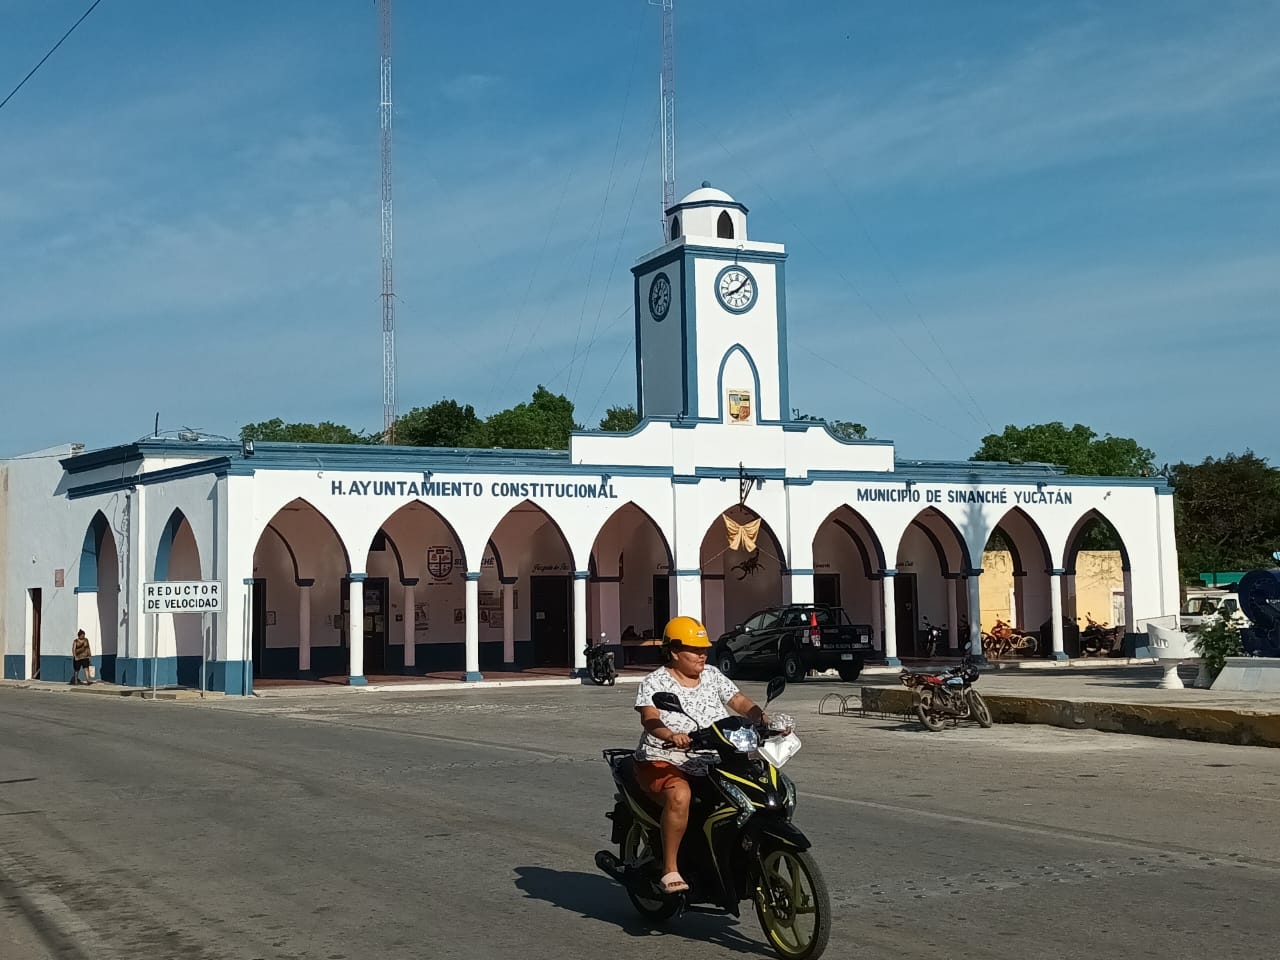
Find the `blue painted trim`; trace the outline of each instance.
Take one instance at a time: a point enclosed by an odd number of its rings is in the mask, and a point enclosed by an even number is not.
[[[1059,651],[1051,653],[1051,659],[1061,662],[1062,661],[1067,661],[1071,658],[1064,652]]]
[[[364,583],[368,577],[367,573],[360,572],[362,573],[349,573],[345,579],[353,583]]]
[[[884,660],[885,665],[889,667],[901,667],[902,663],[901,659],[897,657],[886,657]]]
[[[170,468],[67,488],[67,499],[79,499],[132,488],[136,486],[146,486],[203,475],[224,476],[229,472],[231,461],[226,457],[216,457],[209,460],[199,461]],[[187,453],[191,452],[188,444]]]
[[[794,486],[811,486],[815,483],[811,478],[805,477],[785,477],[783,480],[785,486],[789,487]]]
[[[702,576],[702,580],[707,581],[722,581],[726,579],[726,576],[722,573],[717,574],[715,573],[704,573]]]
[[[811,577],[815,575],[815,571],[810,568],[803,568],[797,569],[793,568],[787,571],[788,575],[793,577],[798,576],[809,576]]]
[[[716,207],[728,209],[739,209],[745,216],[749,210],[738,201],[707,200],[688,203],[678,202],[664,212],[669,217],[680,211],[711,207]]]
[[[21,654],[17,655],[9,654],[5,654],[3,662],[4,678],[12,680],[20,680],[26,678],[26,660],[25,655]]]
[[[465,580],[469,582],[476,582],[481,579],[482,573],[478,571],[467,571],[465,574]]]
[[[241,583],[246,586],[253,586],[257,582],[257,578],[244,578]]]
[[[94,585],[92,586],[79,586],[74,588],[73,592],[75,595],[86,594],[96,594],[98,591],[98,587]]]
[[[1157,487],[1155,491],[1158,496],[1173,496],[1174,492],[1172,488],[1167,486],[1165,487]]]
[[[983,568],[977,568],[968,566],[963,570],[961,571],[963,576],[967,578],[972,578],[980,576],[983,572]]]
[[[112,665],[116,683],[122,686],[143,687],[153,687],[153,670],[156,687],[173,687],[178,686],[199,690],[201,660],[199,656],[176,656],[160,657],[154,661],[151,657],[124,657],[116,656]],[[71,657],[41,657],[41,679],[70,681],[73,661]],[[206,688],[221,690],[222,686],[212,686],[209,681],[208,664],[206,664]],[[107,665],[103,663],[104,678]]]
[[[695,467],[695,477],[707,479],[739,479],[738,468],[709,467]],[[785,468],[743,468],[747,473],[755,478],[779,480],[785,479]]]
[[[787,256],[785,251],[768,251],[728,245],[724,247],[690,243],[685,242],[684,249],[687,260],[690,254],[704,260],[717,260],[725,262],[734,262],[760,264],[776,264],[786,260]],[[727,244],[734,241],[726,241]]]
[[[1054,568],[1048,571],[1050,576],[1061,576],[1065,574],[1066,570],[1062,568]]]
[[[295,586],[302,588],[306,588],[313,587],[315,583],[315,578],[299,578],[295,580]]]
[[[519,577],[500,577],[500,583],[508,585],[513,585],[519,582]]]
[[[585,580],[590,578],[591,574],[589,570],[575,570],[572,577],[576,580]]]
[[[350,686],[367,686],[368,682],[366,676],[360,675],[362,676],[347,676],[347,684]]]
[[[420,581],[420,578],[409,578],[401,577],[401,585],[407,587],[414,587],[418,585]]]
[[[692,279],[695,275],[693,260],[689,255],[686,248],[681,269],[681,283],[683,310],[682,315],[682,347],[681,356],[684,393],[681,413],[686,416],[697,416],[700,409],[697,340],[697,302],[696,293]]]
[[[684,569],[678,569],[674,572],[677,577],[683,577],[702,576],[702,572],[700,568],[688,568]]]
[[[647,302],[649,313],[655,322],[661,323],[670,313],[670,309],[674,302],[675,292],[670,278],[666,272],[660,270],[652,276],[650,281]],[[665,284],[667,289],[667,302],[665,307],[661,308],[660,315],[654,304],[654,297],[659,281]]]
[[[880,574],[883,578],[887,578],[896,577],[898,571],[895,569],[883,569]]]
[[[753,378],[755,402],[755,419],[757,423],[764,423],[761,412],[762,404],[759,372],[750,353],[740,342],[736,342],[728,348],[721,358],[717,374],[717,407],[718,413],[716,422],[724,422],[725,418],[724,402],[725,398],[724,370],[730,357],[736,352],[741,352],[748,364]],[[785,470],[780,472],[785,476]]]
[[[463,678],[465,682],[472,683],[480,682],[484,679],[482,673],[475,671],[468,671],[464,673]]]
[[[699,483],[701,478],[697,476],[680,475],[672,476],[672,483],[678,485],[691,485]]]
[[[716,421],[712,418],[683,417],[673,421],[670,425],[672,429],[693,429],[700,423],[716,423]]]
[[[637,292],[639,277],[649,272],[667,267],[679,262],[683,259],[685,244],[683,238],[679,237],[666,243],[641,260],[631,267],[631,271],[637,280]],[[637,312],[639,309],[639,302],[637,302]]]
[[[735,262],[726,265],[717,273],[712,285],[712,293],[722,309],[731,314],[737,316],[743,315],[750,311],[758,302],[760,294],[759,282],[753,273],[743,265]],[[752,298],[744,308],[735,308],[728,305],[720,295],[720,286],[723,276],[728,272],[736,270],[746,275],[754,291]]]
[[[785,262],[778,262],[775,269],[777,337],[777,353],[778,357],[777,370],[778,375],[779,415],[782,420],[790,420],[791,410],[789,398],[789,365],[786,299]]]

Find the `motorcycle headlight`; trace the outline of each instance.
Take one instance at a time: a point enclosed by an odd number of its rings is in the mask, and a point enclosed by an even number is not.
[[[736,806],[739,812],[736,819],[736,823],[739,828],[746,823],[755,813],[755,807],[744,791],[732,783],[720,778],[718,785],[721,790],[732,803]]]

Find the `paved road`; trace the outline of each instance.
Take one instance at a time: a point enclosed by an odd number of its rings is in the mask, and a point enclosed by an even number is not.
[[[693,916],[657,935],[638,922],[620,889],[595,870],[590,856],[605,843],[611,791],[599,748],[635,742],[631,685],[612,688],[550,688],[420,694],[339,694],[265,701],[179,704],[0,689],[0,952],[6,960],[37,958],[236,960],[252,958],[598,958],[768,956],[755,920]],[[817,715],[818,696],[841,685],[810,683],[790,688],[781,706],[797,718],[805,748],[788,766],[802,789],[797,819],[813,838],[833,892],[837,917],[828,958],[908,958],[1248,958],[1272,956],[1280,929],[1273,898],[1280,880],[1280,752],[1025,726],[927,733],[896,721]]]

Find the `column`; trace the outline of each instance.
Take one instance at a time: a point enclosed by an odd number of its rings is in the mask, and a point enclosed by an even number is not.
[[[790,585],[790,603],[797,604],[810,604],[814,602],[814,571],[810,569],[792,569],[788,578]]]
[[[311,668],[311,607],[313,579],[299,579],[295,581],[299,589],[299,602],[298,611],[299,627],[298,668],[299,672],[309,672]]]
[[[416,666],[416,624],[415,597],[418,578],[407,578],[402,580],[403,590],[402,598],[403,623],[404,627],[403,634],[403,665],[407,673]]]
[[[587,583],[589,571],[579,570],[574,572],[573,591],[573,627],[571,641],[570,661],[573,665],[572,676],[586,676],[586,656],[585,651],[587,635]]]
[[[349,608],[347,630],[349,653],[349,669],[348,684],[354,686],[368,685],[363,670],[364,619],[363,586],[366,575],[362,573],[352,573],[349,579]]]
[[[672,612],[672,616],[682,615],[692,617],[703,622],[701,569],[696,568],[677,569],[676,576],[677,603]],[[723,621],[723,610],[720,615]]]
[[[516,578],[502,578],[501,583],[503,606],[503,624],[504,664],[514,665],[515,661],[514,634],[514,594]]]
[[[1050,593],[1052,632],[1052,659],[1060,661],[1069,659],[1065,653],[1064,640],[1062,602],[1062,576],[1064,571],[1058,567],[1050,571]]]
[[[884,631],[884,651],[886,664],[893,667],[900,666],[901,662],[897,654],[896,621],[896,595],[895,586],[896,570],[884,570],[883,575],[883,600],[882,604]]]
[[[1126,632],[1134,632],[1135,626],[1135,620],[1133,602],[1133,582],[1131,569],[1126,566],[1123,570],[1124,610]]]
[[[464,680],[468,682],[478,682],[483,679],[479,666],[479,632],[478,587],[481,575],[480,571],[468,571],[466,575],[465,590],[465,669]]]
[[[982,663],[986,662],[981,643],[981,602],[979,580],[982,570],[974,568],[966,571],[969,615],[969,629],[968,648],[975,661]]]
[[[872,596],[872,633],[873,646],[876,650],[883,651],[883,603],[881,585],[881,578],[877,577],[870,581]]]
[[[959,612],[958,607],[957,582],[954,575],[949,575],[946,581],[948,610],[948,651],[957,651],[959,646],[958,631]]]

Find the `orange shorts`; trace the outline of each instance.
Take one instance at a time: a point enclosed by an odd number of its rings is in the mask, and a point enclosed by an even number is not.
[[[655,795],[660,795],[664,790],[681,781],[688,782],[688,777],[679,767],[664,761],[637,761],[635,768],[637,780],[640,785],[645,791]]]

